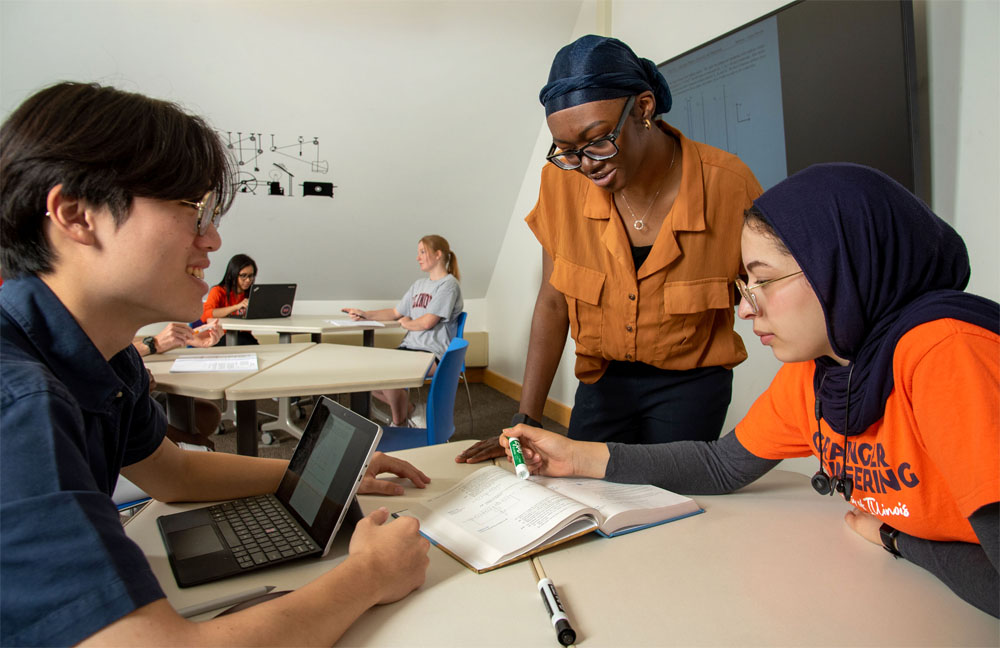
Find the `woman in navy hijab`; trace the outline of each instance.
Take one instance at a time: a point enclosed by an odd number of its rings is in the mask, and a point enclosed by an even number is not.
[[[999,616],[1000,512],[1000,308],[995,302],[963,292],[971,274],[966,248],[958,234],[903,187],[879,171],[854,164],[820,164],[794,175],[764,193],[746,213],[742,234],[742,259],[750,279],[738,283],[742,298],[738,315],[753,322],[754,333],[785,364],[734,431],[715,442],[675,443],[641,447],[618,444],[580,444],[534,428],[519,426],[504,433],[523,440],[523,454],[532,472],[552,476],[578,475],[632,483],[648,483],[684,493],[725,494],[751,483],[786,458],[815,455],[820,463],[811,485],[822,495],[840,494],[851,506],[844,519],[863,538],[934,573],[961,597],[990,614]]]
[[[568,436],[581,440],[653,443],[684,439],[716,439],[721,430],[732,393],[732,368],[746,358],[745,346],[733,329],[734,282],[739,271],[739,236],[743,212],[762,191],[751,171],[734,155],[688,139],[661,118],[673,103],[667,82],[652,61],[639,57],[618,39],[589,35],[566,46],[557,53],[540,97],[553,140],[542,175],[538,202],[526,220],[542,247],[542,277],[533,316],[519,411],[512,421],[538,424],[569,331],[575,343],[577,390]],[[495,438],[470,447],[457,460],[472,461],[503,454]]]

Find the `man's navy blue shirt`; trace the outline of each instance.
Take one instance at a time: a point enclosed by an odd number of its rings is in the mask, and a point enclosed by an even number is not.
[[[130,345],[107,362],[65,307],[40,279],[31,277],[5,281],[0,291],[0,645],[73,645],[138,608],[164,596],[141,550],[126,536],[111,498],[121,467],[147,458],[162,442],[166,425],[162,411],[148,395],[149,381],[140,357]]]

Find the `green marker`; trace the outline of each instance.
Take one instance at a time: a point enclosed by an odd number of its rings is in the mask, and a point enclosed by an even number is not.
[[[520,441],[516,438],[509,438],[509,445],[516,473],[520,479],[527,479],[530,475],[529,471],[526,466],[522,455]]]

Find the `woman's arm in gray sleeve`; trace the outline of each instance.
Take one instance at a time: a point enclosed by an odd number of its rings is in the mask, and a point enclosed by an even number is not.
[[[718,440],[710,442],[686,441],[649,445],[608,443],[610,455],[605,476],[605,480],[622,483],[647,483],[679,493],[693,495],[712,495],[729,493],[750,484],[777,465],[779,461],[760,458],[745,449],[737,438],[735,432],[731,432]]]
[[[1000,575],[997,570],[1000,565],[1000,504],[994,503],[979,509],[968,518],[981,544],[974,544],[962,542],[940,542],[927,540],[901,533],[897,539],[897,548],[903,557],[929,571],[942,581],[961,598],[994,617],[1000,617]]]

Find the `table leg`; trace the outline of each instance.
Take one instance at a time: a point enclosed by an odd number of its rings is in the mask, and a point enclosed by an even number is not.
[[[225,336],[226,334],[226,346],[232,347],[238,345],[238,331],[232,330],[227,330]]]
[[[258,456],[257,406],[256,400],[236,401],[237,429],[237,453],[241,455]]]
[[[195,415],[194,398],[175,394],[166,394],[167,402],[167,418],[168,424],[183,432],[197,435],[200,432],[196,429],[195,422]]]
[[[370,392],[351,393],[351,409],[360,414],[366,418],[370,418]],[[368,347],[374,347],[375,329],[363,329],[363,346]]]
[[[355,392],[350,394],[350,409],[353,411],[366,418],[370,418],[370,392]]]
[[[290,397],[281,397],[277,399],[279,404],[277,419],[276,421],[267,423],[262,426],[262,431],[267,432],[275,430],[282,430],[287,432],[296,438],[301,438],[303,430],[294,423],[294,419],[291,415]],[[279,332],[279,344],[286,344],[291,343],[293,334],[289,332]],[[318,342],[317,337],[321,338],[321,334],[312,334],[312,341]]]

